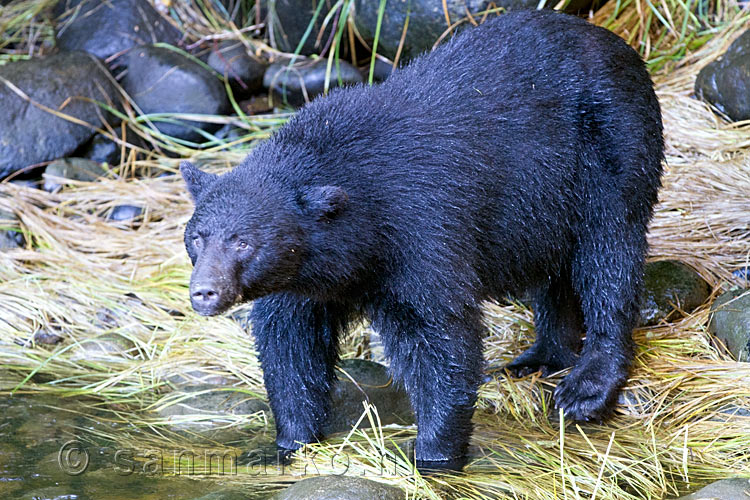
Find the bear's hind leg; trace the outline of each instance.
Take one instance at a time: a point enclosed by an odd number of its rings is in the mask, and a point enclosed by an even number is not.
[[[625,384],[633,357],[632,334],[638,315],[638,296],[642,279],[643,262],[646,250],[645,227],[634,222],[629,225],[623,211],[619,212],[613,210],[616,203],[609,199],[608,206],[609,210],[602,207],[596,213],[601,216],[598,224],[592,223],[590,232],[582,238],[575,259],[573,274],[573,283],[581,298],[586,331],[586,337],[582,352],[576,365],[558,386],[555,392],[556,405],[564,410],[567,417],[580,421],[599,421],[614,409],[619,389]]]
[[[421,314],[408,305],[387,303],[381,305],[373,315],[373,325],[381,334],[395,379],[404,384],[416,416],[418,428],[415,449],[417,467],[421,469],[462,468],[472,428],[471,421],[483,367],[481,338],[484,330],[480,310],[466,306],[463,317],[458,318],[447,312],[437,314],[434,308],[428,313]]]
[[[321,304],[290,294],[273,294],[255,301],[250,316],[256,346],[263,371],[265,386],[276,425],[277,434],[276,443],[281,450],[291,450],[299,448],[301,443],[313,442],[319,439],[330,410],[329,391],[335,379],[335,365],[338,359],[338,336],[348,323],[347,313],[339,306],[331,304]]]
[[[551,278],[547,285],[536,292],[534,307],[534,318],[536,337],[534,344],[505,367],[514,375],[520,377],[539,371],[544,377],[574,365],[576,361],[584,327],[580,301],[573,289],[570,280],[570,276],[567,272]]]

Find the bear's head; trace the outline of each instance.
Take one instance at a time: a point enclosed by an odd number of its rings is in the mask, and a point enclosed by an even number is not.
[[[194,267],[190,282],[191,305],[201,315],[209,316],[222,313],[237,303],[249,301],[271,293],[296,290],[300,269],[304,266],[309,236],[322,224],[334,217],[342,210],[347,201],[346,191],[336,186],[293,187],[284,182],[241,167],[221,176],[201,171],[189,162],[182,162],[180,169],[195,205],[195,210],[186,227],[184,238],[185,246]]]

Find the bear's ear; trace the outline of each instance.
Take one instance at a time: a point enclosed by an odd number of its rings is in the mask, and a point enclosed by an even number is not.
[[[332,186],[328,185],[304,189],[302,197],[302,204],[304,209],[313,214],[319,220],[328,218],[332,218],[341,213],[348,203],[348,196],[345,190],[338,186]]]
[[[204,172],[200,170],[191,163],[184,160],[180,165],[180,171],[194,202],[195,200],[196,202],[202,191],[216,180],[218,176],[214,174]]]

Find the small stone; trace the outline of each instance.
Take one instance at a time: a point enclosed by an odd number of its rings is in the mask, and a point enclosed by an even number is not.
[[[218,130],[213,134],[217,139],[228,142],[232,142],[237,140],[248,133],[248,131],[231,124],[227,124]]]
[[[731,478],[717,481],[691,494],[679,498],[679,500],[750,500],[750,479],[746,478]]]
[[[618,393],[618,401],[617,399],[618,410],[622,411],[627,414],[636,417],[643,417],[650,413],[655,400],[655,396],[651,390],[645,387],[631,389],[627,388],[622,390]]]
[[[79,158],[66,158],[52,162],[45,168],[43,190],[50,192],[55,192],[61,189],[65,184],[64,179],[86,182],[92,182],[107,174],[106,169],[99,163],[87,159]]]
[[[720,111],[733,120],[738,121],[750,119],[750,29],[732,43],[727,51],[723,56],[704,67],[698,74],[695,84],[695,95],[712,104]]]
[[[143,208],[139,206],[125,204],[115,206],[107,215],[107,220],[118,222],[129,222],[137,220],[141,215],[143,211]]]
[[[219,73],[228,79],[236,96],[244,96],[262,88],[263,78],[267,64],[264,60],[248,53],[246,46],[239,42],[227,41],[220,44],[209,56],[207,64]]]
[[[270,100],[268,94],[260,94],[262,95],[253,96],[247,100],[241,101],[240,106],[245,114],[254,115],[270,113],[273,109],[273,104]]]
[[[645,266],[644,281],[644,291],[641,303],[641,325],[646,326],[654,325],[663,320],[671,321],[679,318],[681,315],[676,308],[689,314],[695,309],[705,303],[711,293],[711,287],[696,272],[687,266],[677,261],[661,261],[649,263]]]
[[[332,410],[329,420],[324,427],[324,434],[328,435],[333,433],[350,431],[364,412],[363,401],[367,400],[377,408],[381,423],[385,425],[393,424],[412,425],[415,421],[408,396],[402,389],[396,387],[386,367],[377,363],[360,359],[342,360],[339,364],[338,379],[331,390]],[[369,419],[364,419],[360,424],[360,428],[366,428],[370,426]],[[351,381],[349,376],[357,383]]]
[[[750,290],[733,290],[723,294],[716,299],[711,308],[711,319],[709,325],[709,331],[725,345],[737,361],[750,362]]]
[[[746,267],[744,268],[738,269],[732,272],[733,277],[734,277],[741,282],[750,282],[750,268]]]
[[[330,475],[305,479],[297,482],[275,495],[273,500],[402,500],[405,496],[405,492],[401,489],[371,480],[353,476],[341,475]]]
[[[314,61],[305,60],[291,66],[286,62],[275,63],[268,67],[264,76],[263,85],[272,92],[278,101],[295,106],[299,106],[311,100],[316,96],[324,92],[327,69],[327,59],[319,59]],[[341,84],[345,86],[363,82],[363,78],[357,69],[345,61],[339,61],[338,68],[336,62],[331,65],[329,88],[335,88]]]
[[[122,151],[121,145],[102,134],[96,133],[91,140],[76,151],[76,156],[90,160],[100,164],[106,164],[110,166],[120,166]],[[132,134],[126,138],[128,143],[137,146],[143,146],[143,143],[138,136]],[[130,155],[130,149],[125,149],[125,154]]]
[[[55,345],[59,343],[63,340],[63,337],[54,333],[44,330],[40,330],[35,332],[33,336],[33,341],[35,344],[50,345]]]
[[[15,213],[0,209],[0,251],[4,250],[24,247],[26,243],[24,236],[21,230],[20,220]]]
[[[123,82],[123,87],[144,114],[192,114],[221,115],[228,107],[228,100],[222,81],[217,75],[191,59],[170,49],[162,47],[147,46],[131,51],[128,56],[129,62],[128,72]],[[212,131],[220,128],[215,124],[169,118],[160,119],[153,116],[151,121],[161,133],[177,138],[195,141],[203,140],[203,136],[196,129]]]

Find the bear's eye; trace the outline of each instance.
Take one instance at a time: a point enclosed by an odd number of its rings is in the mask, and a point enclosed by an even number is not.
[[[194,236],[192,241],[194,246],[199,249],[202,247],[202,240],[200,236]]]
[[[242,240],[241,240],[237,242],[237,249],[242,251],[247,250],[250,246],[246,241]]]

